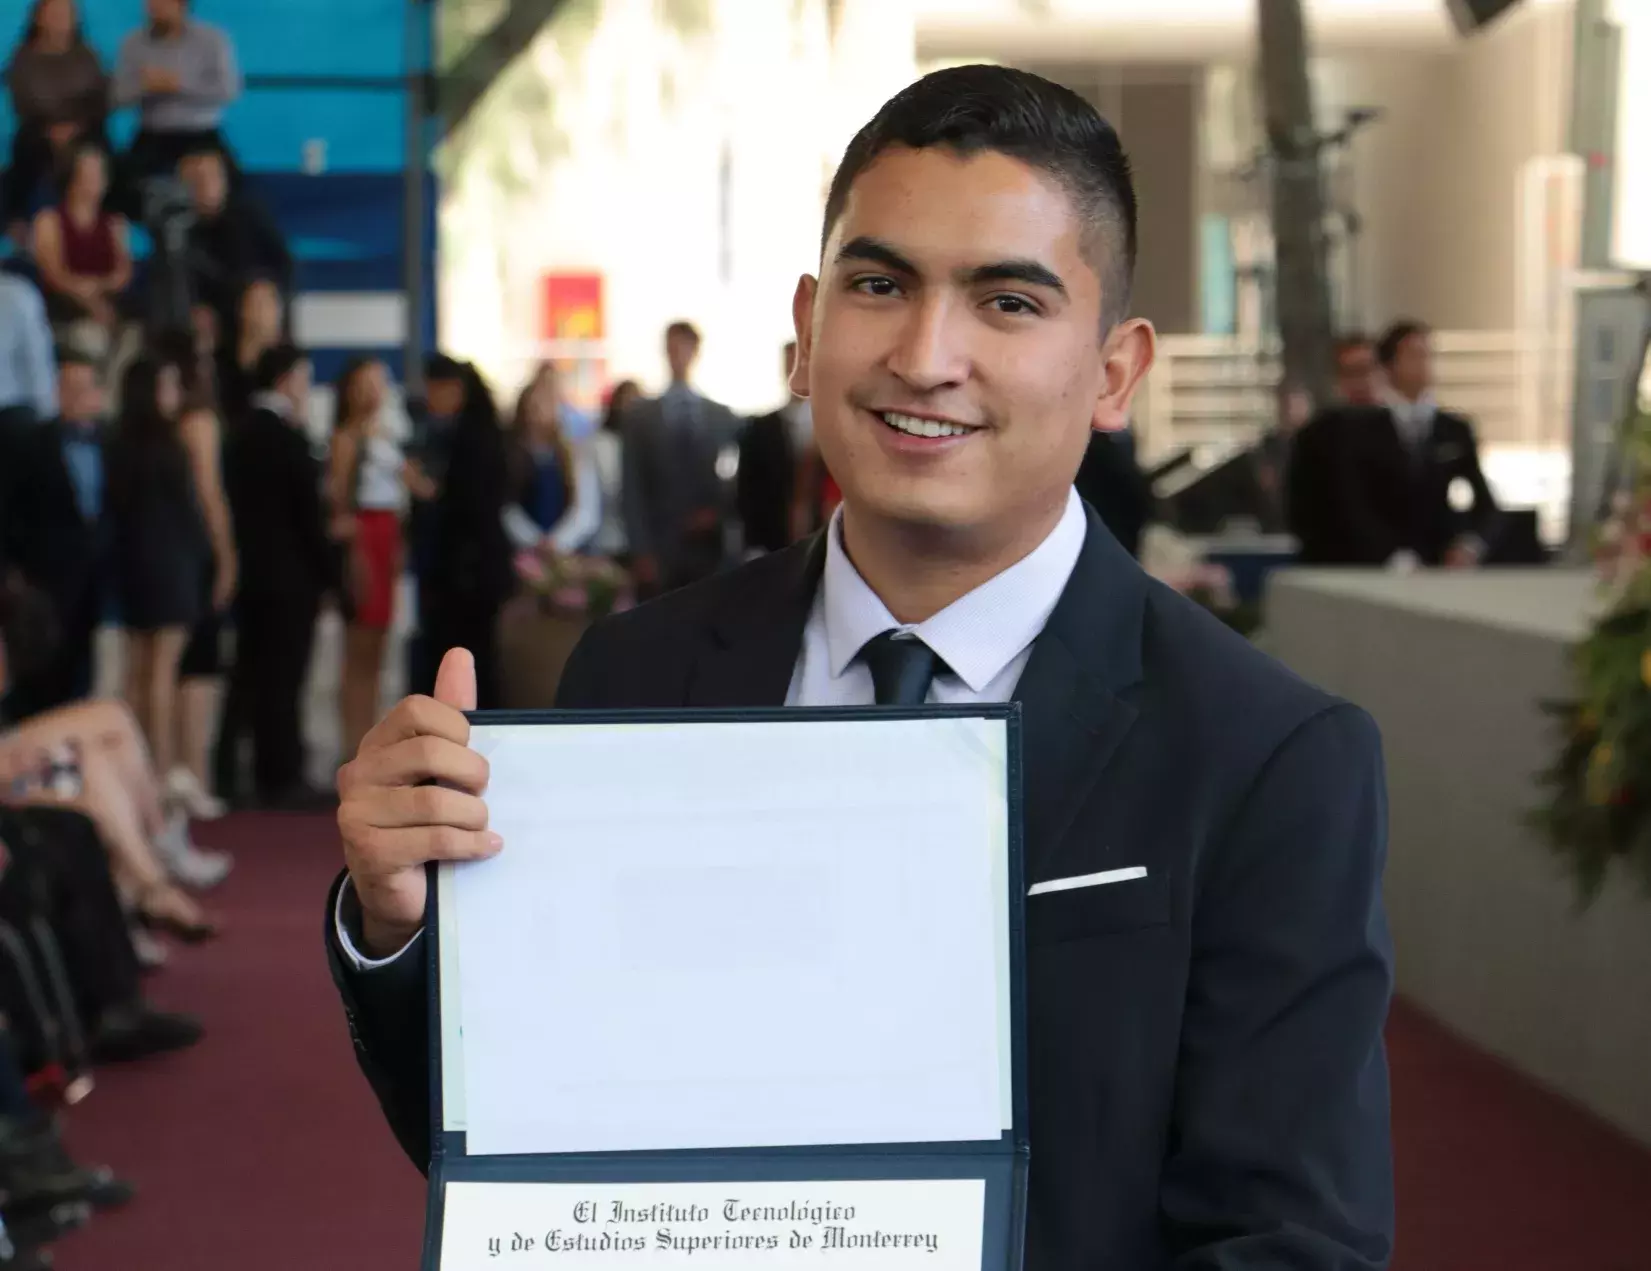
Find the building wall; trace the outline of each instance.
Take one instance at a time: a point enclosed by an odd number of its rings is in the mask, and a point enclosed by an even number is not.
[[[845,145],[884,100],[915,77],[914,38],[891,0],[842,0],[832,35],[823,0],[753,5],[746,0],[715,0],[705,29],[686,33],[664,28],[653,0],[603,0],[577,43],[553,23],[529,55],[551,105],[540,117],[501,119],[500,127],[545,126],[553,144],[502,133],[492,150],[521,158],[515,183],[502,183],[492,163],[468,160],[450,181],[443,211],[443,339],[507,387],[524,379],[535,357],[543,277],[553,271],[597,272],[605,279],[607,377],[639,379],[648,392],[664,386],[663,329],[672,319],[692,319],[705,335],[698,381],[707,394],[750,412],[782,401],[781,346],[792,335],[791,301],[797,278],[816,269],[825,187]]]
[[[1386,113],[1355,142],[1353,194],[1365,226],[1359,258],[1366,321],[1375,326],[1401,313],[1420,317],[1439,327],[1466,330],[1509,330],[1518,326],[1522,198],[1527,164],[1563,152],[1568,106],[1570,11],[1561,5],[1519,11],[1490,30],[1440,53],[1336,57],[1321,78],[1331,98],[1325,107],[1377,106]]]
[[[1200,329],[1198,224],[1202,209],[1200,122],[1203,67],[1194,66],[1080,66],[1032,63],[1025,68],[1058,81],[1084,96],[1117,128],[1131,162],[1140,211],[1138,255],[1131,311],[1151,320],[1162,334],[1192,333]]]

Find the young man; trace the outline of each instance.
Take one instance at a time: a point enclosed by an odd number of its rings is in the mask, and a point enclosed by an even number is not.
[[[142,219],[141,193],[137,185],[147,177],[172,173],[183,156],[206,146],[228,153],[220,129],[223,112],[242,95],[242,78],[232,43],[224,30],[191,17],[188,0],[146,0],[146,25],[129,33],[120,46],[111,95],[116,107],[136,106],[140,113],[139,127],[126,156],[121,190],[133,219]]]
[[[50,664],[14,687],[5,705],[16,721],[89,697],[92,693],[94,640],[108,601],[108,523],[103,513],[105,400],[99,369],[92,360],[72,351],[62,351],[58,363],[59,416],[30,430],[16,456],[17,478],[5,529],[7,554],[26,582],[50,596],[58,622],[58,645]]]
[[[722,566],[725,554],[725,496],[717,465],[721,451],[736,440],[739,425],[726,407],[703,396],[691,383],[692,370],[700,352],[701,336],[692,324],[678,321],[666,328],[665,348],[671,383],[661,397],[635,403],[624,421],[622,496],[627,533],[634,559],[632,569],[645,596],[676,589],[710,576]]]
[[[311,448],[305,424],[312,372],[306,355],[289,343],[269,349],[258,362],[250,411],[231,436],[225,452],[224,477],[231,508],[240,570],[236,604],[237,648],[225,712],[232,719],[246,721],[253,737],[255,778],[260,802],[269,807],[303,807],[326,801],[304,784],[305,757],[302,736],[302,700],[322,598],[338,584],[321,498],[322,468]]]
[[[1021,71],[976,66],[934,73],[893,98],[849,146],[828,198],[821,272],[796,289],[797,387],[811,396],[816,441],[844,491],[843,510],[824,535],[599,626],[573,655],[562,683],[562,707],[710,707],[1020,700],[1024,711],[1028,872],[1033,883],[1143,863],[1145,879],[1044,893],[1027,902],[1028,1055],[1033,1154],[1026,1245],[1029,1268],[1369,1269],[1387,1264],[1393,1226],[1387,1080],[1381,1034],[1390,992],[1390,950],[1379,896],[1386,815],[1378,737],[1367,715],[1304,684],[1139,570],[1071,489],[1092,428],[1117,429],[1154,352],[1150,326],[1126,318],[1136,219],[1127,163],[1111,128],[1074,94]],[[427,1159],[428,1091],[424,961],[416,952],[428,860],[486,857],[502,846],[486,828],[485,759],[467,749],[468,661],[463,651],[448,654],[435,700],[406,700],[367,739],[340,779],[347,878],[333,892],[328,946],[364,1068],[410,1155]]]

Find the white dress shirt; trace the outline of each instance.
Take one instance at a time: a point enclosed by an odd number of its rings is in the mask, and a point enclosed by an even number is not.
[[[946,669],[935,676],[927,700],[933,704],[1010,701],[1037,639],[1063,592],[1079,558],[1088,528],[1081,500],[1074,489],[1054,531],[1027,556],[923,622],[915,625],[899,624],[851,563],[841,543],[841,508],[830,525],[823,578],[804,628],[802,646],[787,694],[786,705],[807,707],[873,705],[874,693],[870,671],[856,656],[868,640],[890,629],[918,636],[943,660]],[[379,960],[366,959],[354,947],[342,914],[349,886],[341,888],[335,921],[341,946],[358,969],[382,968],[400,957],[418,938],[390,957]]]

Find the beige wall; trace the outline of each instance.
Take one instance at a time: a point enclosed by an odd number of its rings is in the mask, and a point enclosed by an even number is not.
[[[1139,247],[1132,308],[1135,314],[1150,319],[1162,334],[1190,333],[1199,330],[1198,249],[1197,232],[1201,195],[1199,138],[1203,68],[1166,66],[1072,68],[1045,64],[1027,67],[1073,88],[1098,108],[1118,130],[1131,161],[1139,206]]]
[[[1566,113],[1571,16],[1565,7],[1529,9],[1445,53],[1336,58],[1322,80],[1336,99],[1327,106],[1380,106],[1387,113],[1356,142],[1355,202],[1366,220],[1360,266],[1365,321],[1377,326],[1397,315],[1412,315],[1445,329],[1509,330],[1518,324],[1517,284],[1522,171],[1529,160],[1563,151]]]

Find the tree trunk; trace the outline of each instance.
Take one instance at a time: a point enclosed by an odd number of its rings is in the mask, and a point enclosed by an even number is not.
[[[438,109],[444,135],[457,129],[474,109],[500,74],[524,51],[567,0],[510,0],[507,11],[489,29],[471,43],[454,63],[440,75]]]
[[[1324,196],[1308,66],[1308,53],[1302,0],[1258,0],[1261,87],[1272,176],[1272,222],[1275,247],[1275,307],[1282,344],[1284,379],[1310,393],[1316,404],[1330,400],[1333,382],[1333,336],[1324,227]]]

